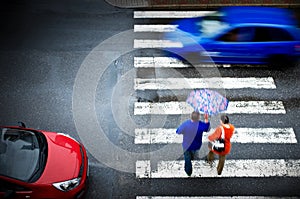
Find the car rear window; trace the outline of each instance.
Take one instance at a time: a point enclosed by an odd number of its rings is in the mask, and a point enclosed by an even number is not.
[[[257,27],[255,33],[254,42],[264,42],[281,41],[292,41],[294,40],[292,36],[285,30],[281,28],[265,27]]]

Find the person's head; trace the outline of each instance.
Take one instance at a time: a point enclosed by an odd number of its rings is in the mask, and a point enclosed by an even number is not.
[[[193,111],[191,115],[191,120],[195,121],[199,121],[200,119],[200,113],[196,111]]]
[[[221,115],[221,123],[226,124],[230,123],[229,122],[229,117],[226,115]]]

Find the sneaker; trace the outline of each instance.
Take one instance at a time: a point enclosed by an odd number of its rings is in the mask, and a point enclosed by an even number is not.
[[[214,160],[210,161],[209,160],[205,160],[205,163],[210,166],[212,167],[214,164]]]

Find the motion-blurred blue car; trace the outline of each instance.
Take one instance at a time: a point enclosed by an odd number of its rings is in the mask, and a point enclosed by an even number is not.
[[[286,9],[267,7],[225,7],[217,11],[206,16],[202,17],[178,20],[173,23],[177,25],[176,31],[166,33],[164,36],[165,39],[182,43],[182,48],[169,48],[165,50],[171,51],[174,56],[181,57],[188,60],[191,56],[199,62],[213,62],[217,64],[269,64],[282,67],[296,62],[300,56],[300,31],[297,26],[297,22],[293,15],[293,13]]]

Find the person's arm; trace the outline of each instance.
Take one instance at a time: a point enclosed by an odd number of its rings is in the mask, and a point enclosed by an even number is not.
[[[230,135],[230,140],[231,138],[236,131],[235,127],[232,125],[231,124],[232,132]]]
[[[210,131],[210,123],[208,118],[208,114],[205,114],[204,117],[204,122],[206,123],[202,123],[203,125],[203,129],[201,129],[205,132],[206,132]]]
[[[222,132],[221,128],[219,127],[217,128],[216,128],[214,132],[208,136],[209,141],[213,141],[217,139],[221,136]]]
[[[179,134],[183,134],[184,133],[184,129],[185,123],[183,123],[177,128],[176,133]]]

